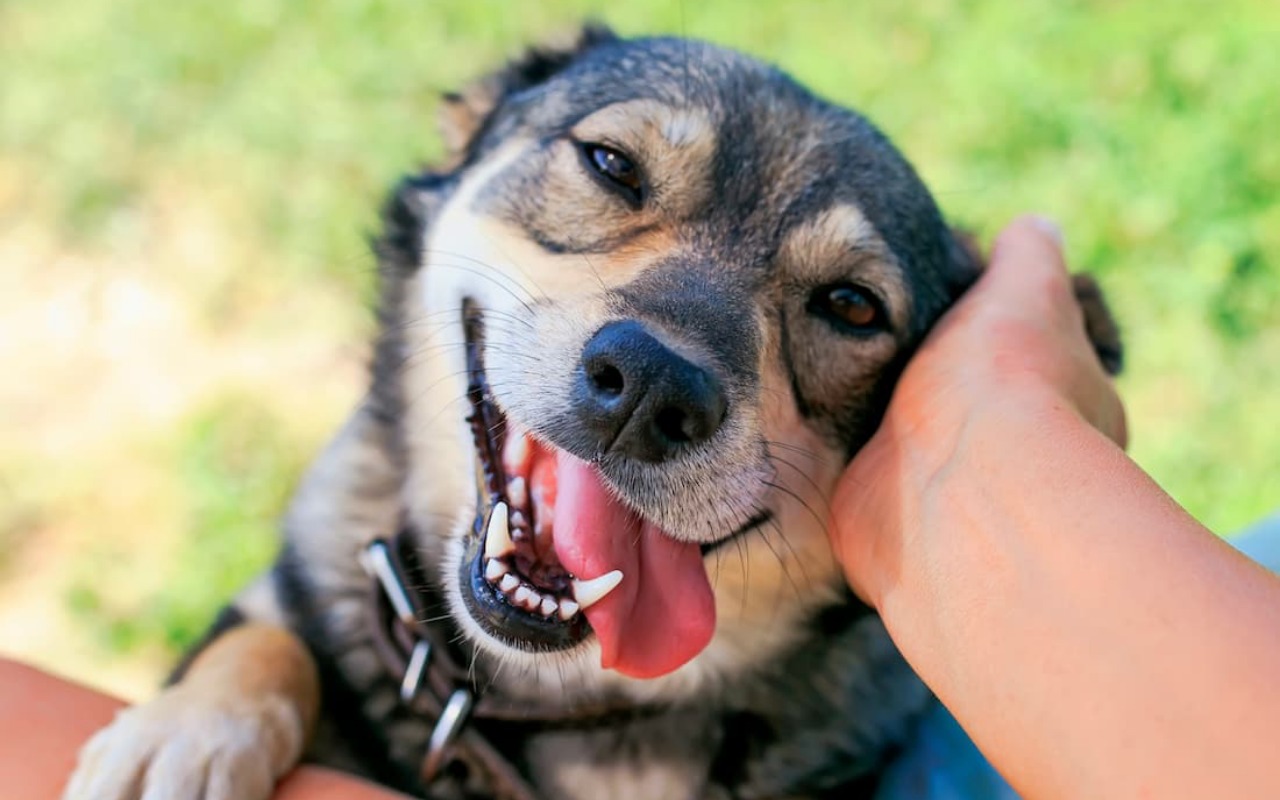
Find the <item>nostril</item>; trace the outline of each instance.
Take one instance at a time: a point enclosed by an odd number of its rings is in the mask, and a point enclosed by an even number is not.
[[[591,370],[589,377],[593,386],[600,391],[612,395],[620,395],[625,387],[625,381],[620,369],[610,364],[600,364]]]
[[[674,444],[683,444],[691,441],[696,432],[692,430],[692,420],[685,412],[676,407],[668,407],[659,411],[655,419],[655,424],[659,432],[670,442]]]
[[[584,449],[594,449],[596,455],[612,451],[626,458],[655,464],[712,439],[728,415],[728,399],[719,379],[711,369],[688,359],[655,338],[639,322],[626,320],[606,324],[584,344],[579,369],[573,378],[572,393],[574,408],[584,436],[592,437]]]

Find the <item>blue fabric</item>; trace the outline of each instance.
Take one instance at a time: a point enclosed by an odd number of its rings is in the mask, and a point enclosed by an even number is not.
[[[981,754],[957,722],[941,704],[936,703],[917,729],[915,736],[902,755],[890,766],[875,795],[875,800],[1017,800],[1018,796]]]
[[[981,754],[957,722],[941,704],[935,702],[901,756],[889,767],[874,800],[1017,800],[1018,796]],[[1273,571],[1280,572],[1280,512],[1228,540],[1244,553]]]
[[[1277,513],[1228,540],[1247,555],[1273,571],[1280,573],[1280,513]]]

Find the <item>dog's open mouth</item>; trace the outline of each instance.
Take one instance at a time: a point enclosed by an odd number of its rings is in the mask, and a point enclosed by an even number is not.
[[[505,464],[509,461],[522,465],[531,458],[530,442],[522,433],[508,429],[507,422],[490,395],[483,364],[483,319],[478,309],[468,301],[463,308],[468,376],[469,423],[476,452],[477,515],[462,567],[463,595],[471,612],[484,627],[512,645],[532,649],[562,649],[580,642],[590,633],[571,575],[563,568],[551,546],[552,518],[546,507],[535,513],[535,500],[545,501],[545,486],[538,485],[538,498],[530,497],[528,474],[509,474]]]
[[[477,513],[460,568],[463,601],[476,622],[490,634],[512,647],[530,651],[560,650],[575,646],[594,633],[600,644],[602,666],[636,677],[655,677],[675,669],[704,649],[715,628],[714,600],[699,544],[677,541],[621,503],[596,467],[529,435],[506,419],[490,393],[484,369],[484,326],[481,311],[469,301],[463,307],[468,375],[469,422],[476,451]]]

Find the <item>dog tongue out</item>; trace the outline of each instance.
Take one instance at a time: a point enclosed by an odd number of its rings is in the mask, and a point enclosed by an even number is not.
[[[710,641],[715,625],[714,601],[699,545],[675,540],[622,504],[604,483],[598,469],[562,451],[556,451],[555,548],[561,564],[580,579],[595,578],[616,569],[623,573],[622,583],[584,612],[600,643],[602,666],[632,677],[651,678],[670,673],[698,654]]]

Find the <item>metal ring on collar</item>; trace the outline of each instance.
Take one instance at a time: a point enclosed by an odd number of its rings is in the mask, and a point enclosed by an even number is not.
[[[449,697],[430,736],[427,755],[424,761],[423,772],[425,779],[429,781],[435,778],[446,761],[447,752],[465,725],[474,703],[474,695],[466,689],[460,688],[453,691]]]

